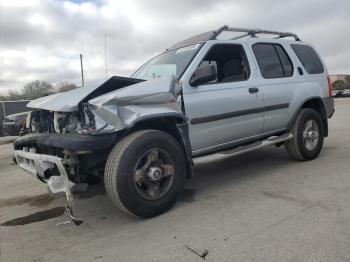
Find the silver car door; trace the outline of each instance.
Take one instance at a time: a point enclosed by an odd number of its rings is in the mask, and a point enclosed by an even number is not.
[[[233,142],[261,134],[263,125],[263,114],[264,108],[262,92],[256,86],[256,77],[249,65],[252,64],[249,57],[245,55],[244,47],[240,44],[231,44],[227,43],[213,44],[207,43],[193,62],[192,73],[201,62],[208,60],[208,56],[214,49],[219,50],[221,45],[226,50],[221,54],[225,56],[222,64],[219,60],[222,58],[217,58],[218,77],[217,81],[200,85],[195,87],[190,85],[189,81],[183,81],[183,95],[186,114],[190,121],[190,137],[192,148],[194,154],[208,152],[216,149],[220,147],[229,147]],[[232,80],[224,74],[224,69],[230,56],[237,56],[230,54],[228,48],[232,48],[232,53],[240,49],[245,59],[244,70],[247,76],[244,79],[235,75],[231,76]],[[234,65],[231,58],[230,63]]]

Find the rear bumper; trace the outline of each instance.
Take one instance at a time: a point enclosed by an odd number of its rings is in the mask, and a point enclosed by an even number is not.
[[[98,150],[110,147],[114,144],[117,137],[117,133],[111,133],[113,134],[95,135],[65,134],[30,134],[23,136],[19,138],[14,142],[14,146],[15,150],[25,147],[39,146],[40,147],[52,147],[61,149],[65,149],[71,151],[91,151]]]

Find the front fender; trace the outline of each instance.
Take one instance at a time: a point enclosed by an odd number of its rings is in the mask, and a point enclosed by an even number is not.
[[[143,82],[118,90],[106,94],[93,99],[88,102],[92,106],[92,113],[99,119],[103,120],[106,124],[105,128],[101,129],[100,133],[111,133],[122,130],[126,128],[130,128],[136,123],[150,118],[169,117],[169,116],[179,118],[186,120],[185,116],[181,109],[181,103],[178,102],[179,94],[178,90],[174,77],[165,77],[157,79]]]

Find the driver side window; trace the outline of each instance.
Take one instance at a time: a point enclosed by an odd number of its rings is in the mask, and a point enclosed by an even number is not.
[[[214,66],[216,69],[217,72],[217,65],[216,61],[212,61],[204,60],[199,64],[198,68],[199,67],[207,65],[214,65]],[[216,79],[209,82],[207,82],[207,84],[212,83],[216,83],[218,79],[217,77]]]
[[[199,66],[206,64],[211,64],[215,66],[217,70],[217,77],[214,81],[207,82],[211,84],[214,83],[223,83],[240,81],[244,81],[248,79],[250,75],[250,70],[246,55],[242,46],[235,44],[216,44],[210,49]]]

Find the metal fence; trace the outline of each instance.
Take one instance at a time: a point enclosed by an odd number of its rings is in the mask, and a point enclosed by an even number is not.
[[[17,101],[0,101],[0,135],[3,135],[3,120],[6,116],[17,113],[29,111],[29,110],[26,106],[26,104],[30,101],[28,100],[19,100]]]

